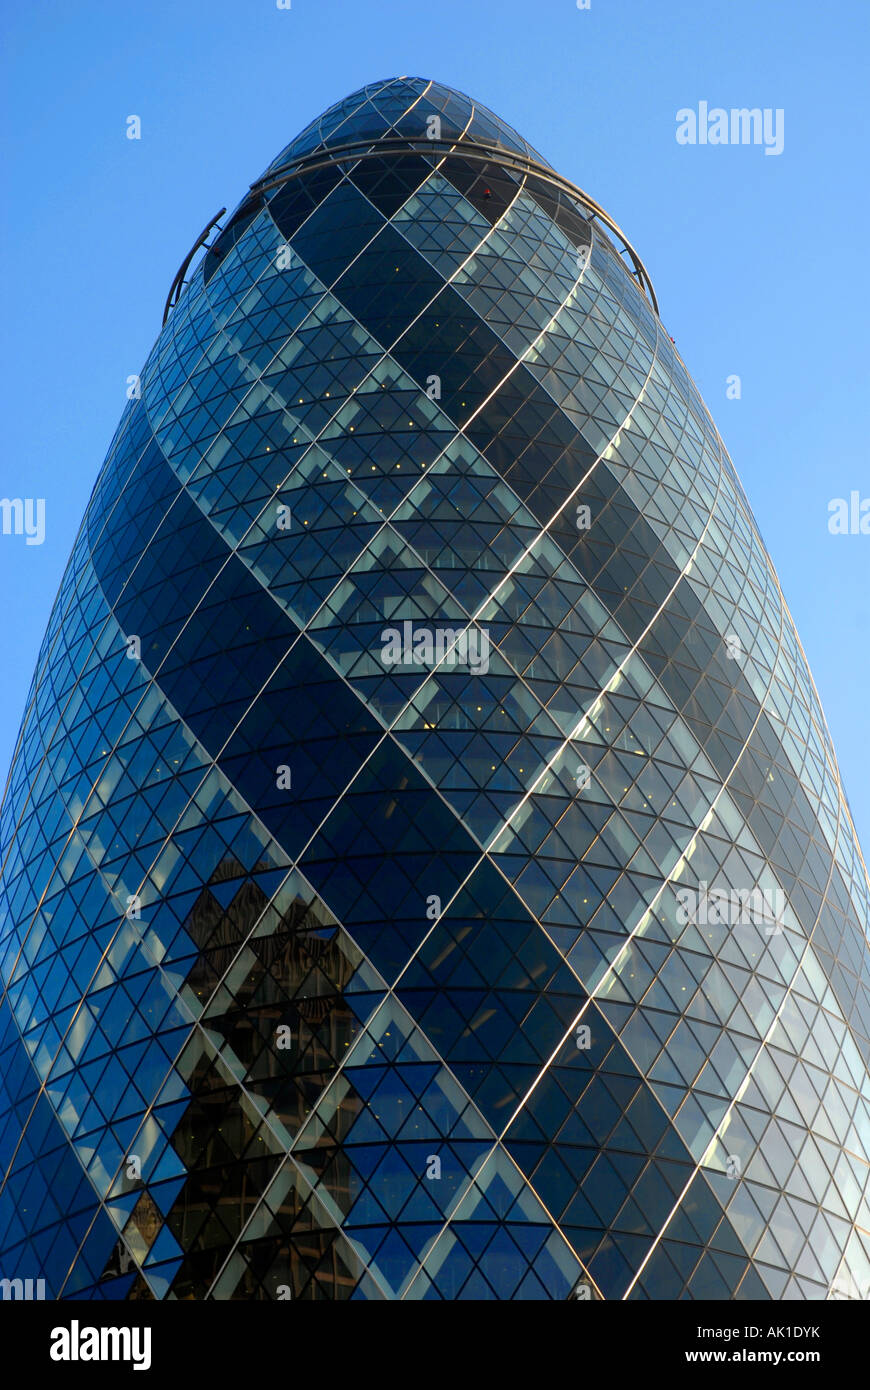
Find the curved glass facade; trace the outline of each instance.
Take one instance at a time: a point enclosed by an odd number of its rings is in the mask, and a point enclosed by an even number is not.
[[[865,1287],[870,1274],[867,879],[818,698],[773,569],[722,441],[655,310],[648,282],[608,221],[505,124],[464,96],[420,79],[378,82],[333,107],[279,155],[190,273],[129,401],[89,504],[42,645],[1,812],[0,1277],[44,1279],[49,1298],[814,1299]]]

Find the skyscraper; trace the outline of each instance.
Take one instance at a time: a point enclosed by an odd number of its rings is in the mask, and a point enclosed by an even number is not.
[[[49,1297],[330,1299],[819,1298],[868,1285],[868,882],[820,705],[775,573],[714,424],[661,322],[647,269],[612,219],[490,111],[443,85],[402,77],[371,85],[332,107],[280,153],[217,233],[209,226],[171,286],[163,329],[134,388],[86,512],[42,645],[3,804],[0,948],[0,1277],[45,1279]]]

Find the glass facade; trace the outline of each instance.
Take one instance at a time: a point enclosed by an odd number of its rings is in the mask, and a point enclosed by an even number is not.
[[[716,427],[659,320],[649,279],[612,222],[495,115],[458,93],[420,79],[377,82],[334,106],[282,151],[190,270],[125,411],[87,509],[40,651],[0,817],[0,1277],[45,1279],[48,1297],[92,1299],[818,1299],[865,1288],[870,1277],[867,878],[817,694],[771,563]]]

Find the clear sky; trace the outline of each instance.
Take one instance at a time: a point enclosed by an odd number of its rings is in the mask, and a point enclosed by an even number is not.
[[[45,0],[5,6],[2,20],[3,296],[1,496],[46,498],[46,541],[29,547],[22,536],[0,536],[0,590],[6,634],[0,666],[0,770],[5,777],[41,637],[80,518],[124,404],[126,377],[139,371],[160,328],[163,304],[175,271],[202,227],[223,204],[230,208],[288,140],[325,107],[366,82],[401,74],[428,76],[470,93],[511,123],[564,174],[602,203],[631,238],[651,273],[663,318],[723,433],[779,573],[821,696],[865,854],[870,853],[870,535],[829,535],[828,502],[853,491],[870,498],[867,434],[868,136],[866,60],[870,9],[865,0],[591,0],[587,11],[571,0],[294,0],[287,11],[271,0]],[[757,107],[784,111],[784,151],[767,156],[762,146],[678,145],[676,112],[705,101],[710,108]],[[126,139],[126,119],[141,117],[142,140]],[[741,377],[741,400],[725,399],[730,374]]]

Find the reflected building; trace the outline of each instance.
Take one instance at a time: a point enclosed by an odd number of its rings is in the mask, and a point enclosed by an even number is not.
[[[365,88],[330,109],[288,146],[179,271],[159,335],[95,486],[44,637],[3,804],[0,945],[0,1276],[46,1279],[49,1296],[82,1299],[821,1299],[868,1282],[868,883],[822,711],[775,573],[716,427],[661,323],[649,274],[610,216],[491,112],[443,85],[402,77]]]

